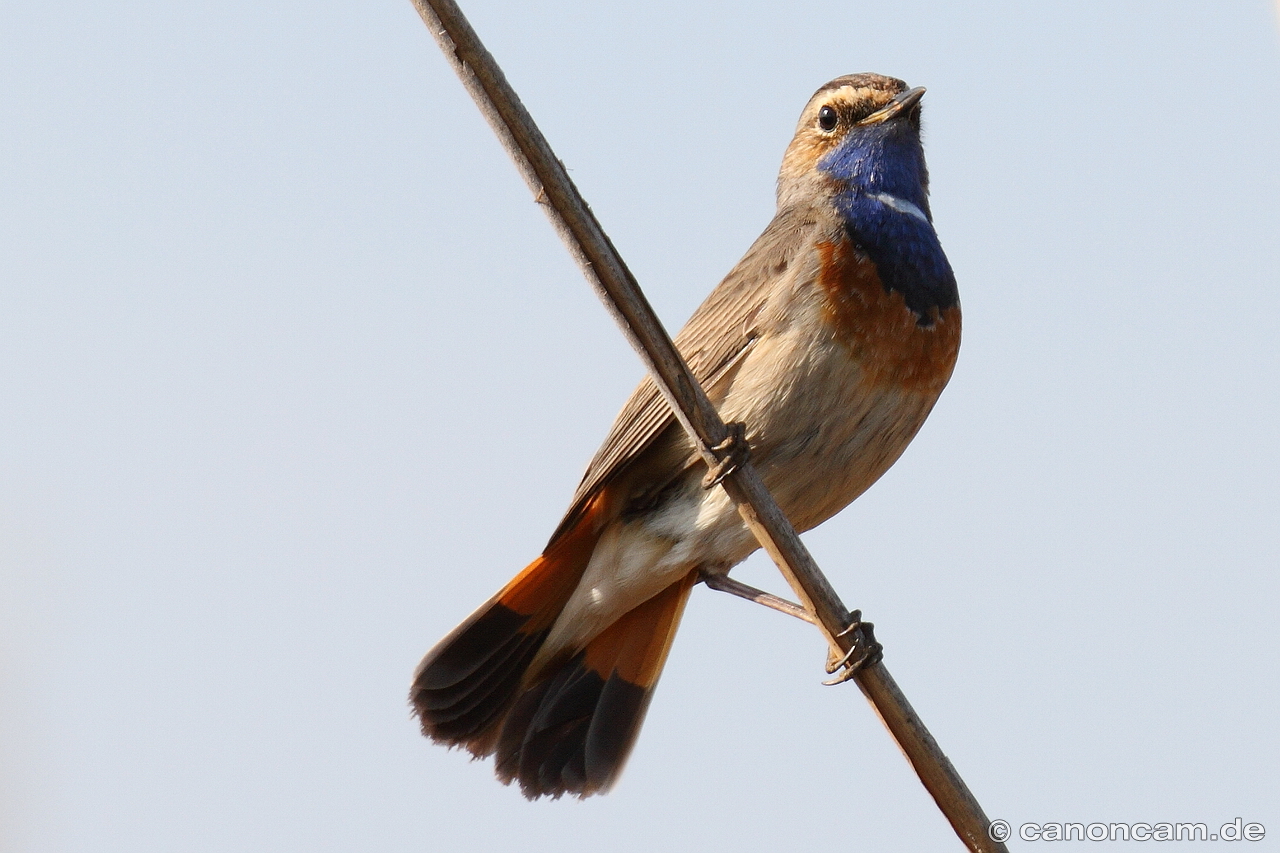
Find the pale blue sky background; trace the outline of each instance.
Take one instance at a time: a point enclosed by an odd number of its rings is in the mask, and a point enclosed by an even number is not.
[[[823,645],[806,625],[698,589],[626,776],[606,798],[529,804],[479,764],[424,742],[407,714],[407,680],[424,650],[538,552],[640,367],[576,271],[408,3],[0,4],[0,851],[472,851],[957,850],[960,846],[856,690],[820,687]],[[465,2],[468,11],[670,326],[676,328],[770,220],[775,171],[800,109],[816,87],[838,74],[877,70],[923,86],[936,222],[961,284],[966,336],[955,378],[915,445],[872,492],[807,540],[845,598],[877,623],[888,665],[993,818],[1021,821],[1261,821],[1270,837],[1249,849],[1280,849],[1280,665],[1277,648],[1280,373],[1280,26],[1267,2],[879,3],[610,4]],[[780,589],[769,565],[751,562],[741,576]]]

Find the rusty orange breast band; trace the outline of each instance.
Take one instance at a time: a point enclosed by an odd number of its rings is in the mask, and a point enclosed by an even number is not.
[[[962,315],[958,304],[939,311],[936,307],[924,322],[908,307],[902,294],[884,287],[874,263],[846,239],[835,242],[825,241],[818,244],[821,262],[819,281],[825,300],[825,318],[832,327],[837,340],[847,347],[864,372],[863,382],[878,387],[892,387],[912,391],[940,393],[951,375],[959,349]]]

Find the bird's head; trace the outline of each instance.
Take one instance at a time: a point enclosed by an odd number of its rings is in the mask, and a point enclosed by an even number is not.
[[[881,198],[891,205],[899,201],[907,211],[928,217],[927,191],[928,178],[920,136],[920,103],[924,88],[909,88],[902,80],[870,73],[839,77],[820,88],[809,101],[801,116],[796,133],[785,154],[778,181],[778,206],[836,197]]]

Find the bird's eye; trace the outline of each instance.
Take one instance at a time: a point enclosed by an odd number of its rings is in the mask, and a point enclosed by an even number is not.
[[[821,108],[818,114],[818,123],[821,130],[829,132],[834,130],[838,123],[838,114],[835,109],[828,105]]]

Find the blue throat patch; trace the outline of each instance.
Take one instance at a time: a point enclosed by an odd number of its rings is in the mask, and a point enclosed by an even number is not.
[[[921,145],[915,130],[903,122],[893,121],[851,132],[842,145],[818,162],[819,170],[844,184],[834,199],[852,243],[874,262],[884,288],[901,294],[921,325],[930,325],[941,312],[959,303],[955,278],[931,222],[927,198],[927,174]]]

